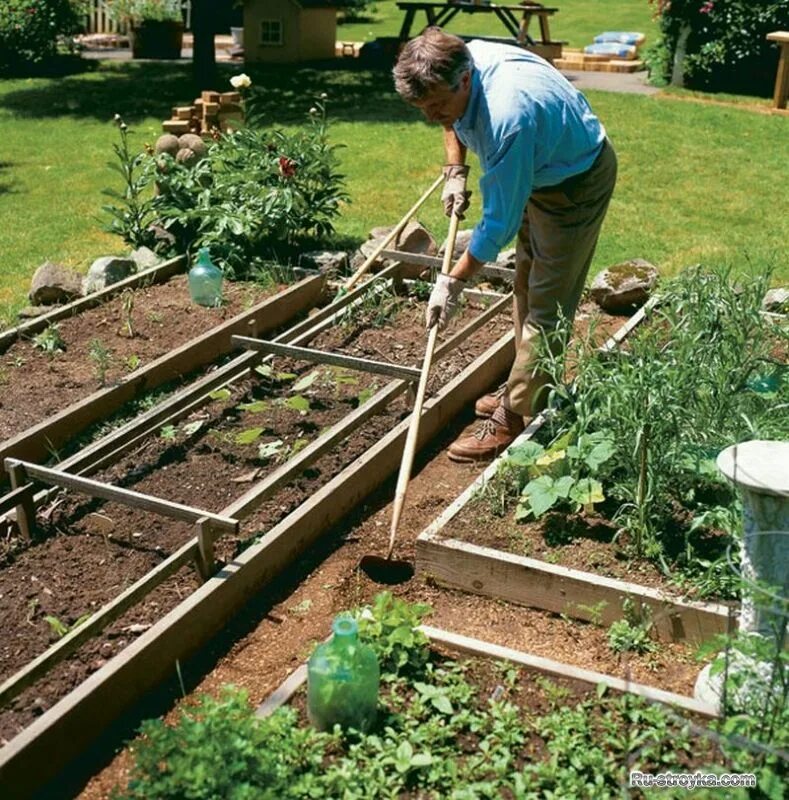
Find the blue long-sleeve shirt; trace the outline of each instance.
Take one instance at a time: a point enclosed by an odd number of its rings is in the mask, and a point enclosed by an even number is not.
[[[600,151],[605,137],[605,130],[582,95],[555,69],[543,59],[518,47],[474,40],[468,44],[474,63],[469,101],[463,115],[453,126],[460,141],[478,156],[483,172],[479,183],[483,201],[482,218],[473,231],[469,246],[470,254],[481,261],[492,261],[518,231],[526,203],[533,189],[551,186],[589,169]]]

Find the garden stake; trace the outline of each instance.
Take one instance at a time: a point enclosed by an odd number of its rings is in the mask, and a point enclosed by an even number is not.
[[[387,248],[390,243],[396,239],[417,211],[444,180],[442,173],[413,206],[409,210],[403,218],[378,246],[374,251],[344,285],[338,294],[336,299],[348,292],[369,269],[383,250]]]
[[[404,505],[416,449],[423,404],[439,328],[438,322],[429,329],[427,345],[415,401],[400,468],[395,496],[388,548],[385,558],[368,554],[362,558],[360,566],[370,578],[380,583],[395,584],[408,580],[413,576],[414,568],[409,562],[392,560],[392,556],[397,530]],[[442,274],[449,274],[454,251],[459,219],[455,213],[452,214],[442,265]]]

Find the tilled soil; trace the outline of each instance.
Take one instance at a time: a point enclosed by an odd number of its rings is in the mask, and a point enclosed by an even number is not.
[[[382,387],[389,379],[361,373],[349,373],[277,359],[269,376],[238,383],[230,397],[222,397],[177,427],[150,438],[122,461],[94,477],[99,480],[217,513],[299,448],[358,406],[360,392]],[[0,576],[0,624],[11,633],[0,646],[0,677],[7,678],[58,639],[57,625],[72,627],[84,615],[95,611],[149,571],[195,534],[189,524],[172,521],[114,503],[102,503],[67,494],[42,511],[39,521],[44,537],[31,547],[17,541],[6,549]],[[0,715],[0,736],[8,740],[200,585],[192,569],[185,568],[112,625],[103,637],[97,637],[18,697]],[[406,398],[400,398],[334,450],[324,456],[244,520],[241,535],[223,537],[216,546],[219,560],[230,560],[253,537],[267,531],[389,431],[409,410]],[[390,328],[375,329],[361,353],[394,361],[400,343],[424,338],[421,306],[404,301]],[[433,381],[447,381],[507,330],[510,324],[505,314],[491,321],[438,365]],[[292,387],[314,372],[318,377],[299,394],[311,403],[305,414],[282,403],[296,394]],[[280,442],[280,451],[273,458],[258,458],[258,446]],[[450,335],[481,310],[472,305],[445,335]],[[243,444],[237,437],[260,431],[254,440]]]
[[[127,295],[121,294],[105,303],[58,322],[57,328],[65,350],[48,354],[34,344],[34,337],[16,341],[0,357],[0,441],[10,438],[79,400],[129,374],[281,290],[281,286],[263,287],[254,283],[226,282],[224,289],[225,303],[219,308],[206,308],[190,302],[186,275],[178,275],[166,282],[134,290],[130,316],[123,310]],[[131,319],[131,336],[127,323]]]

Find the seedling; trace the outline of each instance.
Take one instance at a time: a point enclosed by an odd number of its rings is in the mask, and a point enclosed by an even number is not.
[[[65,351],[66,347],[65,343],[60,333],[58,325],[53,323],[38,334],[33,337],[33,343],[36,348],[50,355],[54,355],[55,353]]]
[[[92,614],[88,613],[81,616],[70,626],[63,622],[58,618],[52,615],[47,615],[43,618],[49,625],[54,634],[59,638],[62,638],[69,633],[77,628],[90,618]]]
[[[134,289],[129,288],[125,288],[122,294],[122,317],[123,321],[122,332],[129,338],[134,338],[135,334],[133,323],[133,313],[135,297]]]
[[[139,367],[141,362],[141,358],[137,354],[132,354],[126,358],[126,367],[130,372],[135,370]]]
[[[656,650],[656,645],[649,635],[652,625],[651,616],[647,607],[643,605],[639,611],[630,598],[626,598],[622,607],[624,617],[612,623],[608,631],[608,640],[609,646],[614,652],[621,653],[627,652],[644,653]]]
[[[100,385],[104,387],[107,372],[111,365],[111,353],[99,339],[92,339],[89,346],[89,359],[93,362],[95,374]]]

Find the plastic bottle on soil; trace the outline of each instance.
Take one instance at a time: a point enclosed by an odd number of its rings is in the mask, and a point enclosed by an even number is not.
[[[207,248],[201,248],[198,253],[197,261],[188,274],[189,289],[192,300],[196,303],[204,306],[215,307],[221,304],[223,275],[220,269],[211,262]]]
[[[331,730],[336,723],[345,728],[354,728],[361,731],[369,730],[376,719],[380,673],[377,658],[372,648],[358,641],[358,627],[356,621],[349,617],[337,616],[332,625],[333,637],[329,641],[317,646],[308,663],[308,715],[312,724],[319,730]]]

